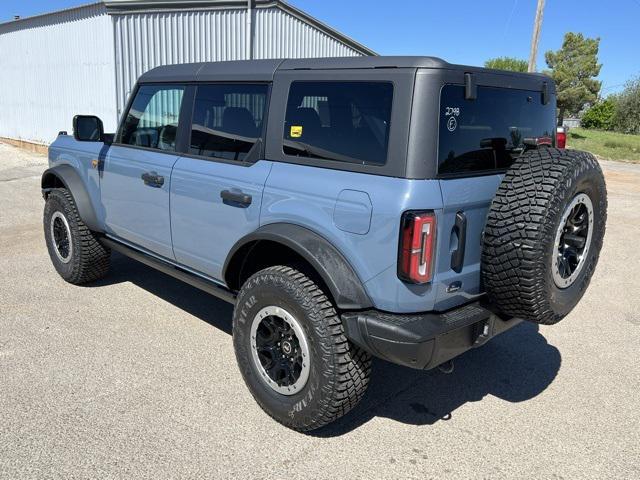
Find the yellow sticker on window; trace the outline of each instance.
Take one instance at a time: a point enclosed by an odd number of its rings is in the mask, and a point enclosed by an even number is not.
[[[294,138],[298,138],[302,136],[303,131],[303,127],[301,126],[291,126],[290,129],[290,137]]]

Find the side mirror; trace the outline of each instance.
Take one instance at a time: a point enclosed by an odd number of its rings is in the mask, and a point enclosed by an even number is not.
[[[98,117],[90,115],[76,115],[73,119],[73,133],[74,137],[77,141],[98,142],[104,141],[104,134],[103,123]]]

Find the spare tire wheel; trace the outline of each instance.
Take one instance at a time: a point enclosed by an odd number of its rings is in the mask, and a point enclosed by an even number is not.
[[[491,204],[484,233],[481,263],[482,277],[489,299],[505,314],[542,324],[555,324],[568,314],[582,297],[594,272],[602,245],[605,229],[607,202],[605,181],[598,162],[592,154],[580,151],[546,148],[527,151],[518,158],[506,173]]]

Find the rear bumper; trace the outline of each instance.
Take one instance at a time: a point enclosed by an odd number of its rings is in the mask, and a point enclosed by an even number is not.
[[[359,312],[348,312],[341,315],[347,337],[353,342],[376,356],[394,363],[418,369],[431,369],[471,349],[482,345],[498,334],[511,328],[522,321],[518,319],[503,319],[477,302],[441,313],[395,314],[371,310]]]

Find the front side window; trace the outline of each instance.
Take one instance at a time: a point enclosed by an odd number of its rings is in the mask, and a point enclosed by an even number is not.
[[[244,84],[216,84],[199,86],[195,98],[189,153],[194,155],[232,160],[243,161],[262,134],[268,90],[268,86],[263,84],[258,85]]]
[[[176,139],[181,105],[184,92],[184,86],[168,85],[142,85],[138,90],[129,110],[119,136],[118,143],[122,144],[155,149],[172,152],[176,151]]]
[[[361,164],[383,165],[386,161],[388,147],[393,93],[393,84],[384,82],[292,82],[290,89],[286,112],[283,140],[283,150],[285,154],[293,156],[315,158]]]

